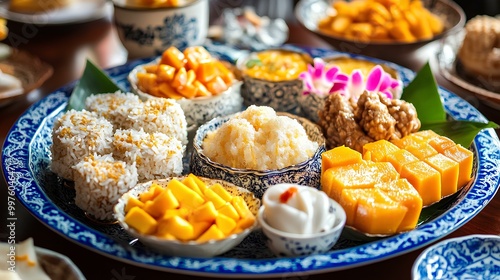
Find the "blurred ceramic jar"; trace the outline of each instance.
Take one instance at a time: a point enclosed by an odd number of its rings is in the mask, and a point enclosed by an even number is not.
[[[114,20],[119,38],[127,51],[130,58],[134,58],[149,57],[161,55],[162,51],[172,45],[180,49],[190,46],[200,45],[203,44],[207,36],[209,21],[209,17],[208,0],[161,1],[125,0],[113,0],[114,6]],[[178,3],[174,6],[173,2]]]

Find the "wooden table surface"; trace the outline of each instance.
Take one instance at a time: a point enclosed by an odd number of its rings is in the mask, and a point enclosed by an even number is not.
[[[59,26],[35,26],[26,24],[10,23],[11,35],[5,42],[32,53],[53,66],[54,75],[38,89],[8,106],[0,109],[0,142],[3,144],[8,131],[22,113],[34,103],[60,87],[79,78],[83,72],[86,58],[90,58],[100,66],[106,68],[122,64],[127,61],[127,56],[120,44],[109,17],[87,23]],[[71,258],[88,279],[137,279],[202,279],[195,276],[180,275],[146,269],[109,258],[80,246],[57,234],[37,220],[25,209],[18,207],[16,213],[18,223],[16,229],[16,239],[20,241],[34,236],[35,245],[59,252]],[[412,264],[425,247],[415,251],[372,264],[340,271],[315,275],[278,275],[282,279],[395,279],[402,280],[411,278]],[[500,195],[497,195],[476,217],[444,238],[449,238],[474,234],[500,234],[500,216],[497,211],[500,207]],[[433,60],[436,45],[431,45],[412,55],[396,54],[389,59],[413,70],[418,70],[429,58],[434,70],[437,69]],[[468,92],[448,82],[435,70],[436,78],[439,84],[464,98],[479,109],[487,118],[500,124],[500,112],[482,104]],[[333,48],[325,42],[311,34],[298,25],[292,23],[289,43],[301,45],[328,48]],[[6,221],[7,198],[0,201],[0,221]],[[3,177],[0,181],[0,197],[6,198],[6,183]],[[0,230],[0,240],[4,242],[7,238],[7,229],[3,226]]]

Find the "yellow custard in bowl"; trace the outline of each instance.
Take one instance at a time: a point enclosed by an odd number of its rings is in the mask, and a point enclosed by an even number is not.
[[[285,50],[271,49],[255,53],[255,55],[246,61],[245,65],[244,74],[254,78],[277,82],[280,81],[296,80],[301,72],[307,71],[307,65],[311,62],[309,58],[302,53]]]

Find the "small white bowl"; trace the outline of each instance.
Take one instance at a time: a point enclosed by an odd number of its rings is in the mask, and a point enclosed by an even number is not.
[[[232,234],[221,240],[212,240],[202,243],[194,241],[180,242],[182,241],[164,239],[151,235],[142,234],[130,227],[124,222],[125,214],[124,210],[127,202],[130,197],[138,198],[140,194],[148,190],[154,181],[164,188],[172,179],[184,180],[185,176],[181,177],[173,177],[160,180],[151,181],[139,184],[121,197],[114,208],[115,217],[124,230],[137,239],[146,246],[157,251],[171,256],[190,257],[210,257],[222,254],[232,249],[242,242],[257,226],[257,221],[250,227],[237,234]],[[261,203],[252,193],[242,188],[222,180],[216,180],[202,177],[198,177],[209,186],[217,183],[221,184],[231,195],[238,195],[243,197],[251,212],[256,216]]]
[[[477,234],[449,239],[439,242],[424,250],[417,258],[412,267],[412,280],[435,279],[499,279],[500,259],[500,236],[494,235],[481,235]]]
[[[268,239],[267,241],[267,245],[272,252],[277,256],[304,256],[314,254],[324,253],[330,250],[337,242],[343,230],[346,220],[346,214],[342,206],[332,199],[330,197],[329,201],[330,203],[331,215],[335,215],[335,224],[328,231],[312,234],[300,234],[284,232],[271,227],[266,221],[265,212],[265,206],[261,206],[258,212],[257,219],[264,234]]]
[[[198,126],[213,119],[214,118],[229,115],[241,111],[243,104],[243,100],[240,93],[240,89],[243,82],[237,81],[224,92],[215,96],[203,97],[199,97],[191,99],[184,98],[177,100],[184,112],[188,126]],[[160,58],[154,59],[154,61],[136,66],[128,75],[128,80],[131,86],[131,90],[138,95],[142,100],[146,100],[150,98],[163,98],[153,96],[140,90],[138,86],[137,73],[141,72],[145,72],[144,67],[148,65],[157,65]]]

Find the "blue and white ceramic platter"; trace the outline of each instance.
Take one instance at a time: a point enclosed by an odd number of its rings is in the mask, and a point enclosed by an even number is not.
[[[413,265],[412,274],[413,280],[454,279],[496,280],[500,279],[500,236],[492,235],[471,235],[467,236],[449,239],[439,242],[423,251],[419,256]]]
[[[3,171],[8,184],[15,191],[17,199],[39,220],[58,233],[84,247],[121,261],[153,269],[185,274],[216,277],[251,277],[316,274],[366,265],[413,251],[438,240],[466,223],[482,210],[494,196],[499,186],[500,174],[500,143],[494,129],[485,129],[477,135],[471,147],[475,155],[474,176],[472,183],[462,189],[430,219],[411,231],[386,238],[367,241],[354,241],[341,236],[337,244],[327,253],[302,257],[276,258],[265,245],[264,237],[261,231],[256,231],[251,234],[237,247],[221,256],[209,258],[188,258],[163,255],[148,249],[138,242],[128,245],[133,238],[125,233],[117,224],[105,225],[96,223],[88,219],[74,203],[74,190],[65,187],[63,182],[49,170],[51,137],[51,131],[54,121],[64,111],[74,83],[56,91],[32,106],[18,120],[13,126],[5,141],[2,158]],[[440,88],[440,93],[446,110],[453,118],[465,120],[487,121],[472,105],[450,92]],[[123,89],[130,89],[126,76],[136,66],[152,59],[135,61],[106,71]],[[224,45],[211,45],[206,48],[223,59],[234,61],[241,53]],[[414,78],[414,72],[394,64],[386,63],[398,71],[404,83],[408,84]],[[324,57],[339,54],[333,51],[321,49],[304,49],[314,57]]]

